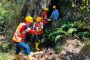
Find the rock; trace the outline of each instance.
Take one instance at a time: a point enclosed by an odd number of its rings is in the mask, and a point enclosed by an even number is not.
[[[66,44],[67,43],[65,48],[64,49],[69,52],[74,53],[79,53],[83,45],[79,40],[75,39],[71,39],[67,40]]]
[[[75,39],[70,39],[68,40],[67,41],[63,51],[56,53],[55,52],[52,48],[46,48],[41,51],[33,52],[31,52],[31,54],[32,60],[70,60],[75,59],[80,56],[78,55],[83,45],[82,44],[79,40]]]

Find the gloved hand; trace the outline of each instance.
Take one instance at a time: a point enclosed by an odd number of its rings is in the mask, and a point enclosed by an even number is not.
[[[41,30],[36,31],[34,34],[36,35],[40,35],[44,32]]]
[[[48,19],[48,21],[51,21],[51,19]]]
[[[32,28],[29,32],[30,34],[34,34],[36,31],[37,30],[32,30]]]

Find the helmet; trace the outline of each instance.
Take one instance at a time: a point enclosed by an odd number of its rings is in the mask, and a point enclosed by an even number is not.
[[[36,20],[38,22],[42,21],[41,20],[41,17],[37,17]]]
[[[28,22],[33,22],[33,18],[30,16],[26,16],[25,20]]]
[[[49,11],[49,9],[48,8],[44,8],[45,11]]]
[[[57,6],[53,5],[53,9],[56,9],[56,7]]]

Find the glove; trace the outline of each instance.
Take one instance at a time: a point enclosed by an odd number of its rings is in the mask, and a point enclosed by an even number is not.
[[[41,30],[37,30],[39,31],[35,31],[34,35],[40,35],[44,32]]]
[[[48,21],[51,21],[51,19],[48,19]]]
[[[36,31],[37,30],[32,30],[32,28],[29,32],[30,34],[34,34]]]

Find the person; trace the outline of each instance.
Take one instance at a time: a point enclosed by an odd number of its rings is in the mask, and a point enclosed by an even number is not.
[[[43,30],[42,32],[43,28],[43,24],[41,20],[41,17],[37,16],[39,17],[36,17],[36,21],[33,26],[33,30],[34,28],[37,32],[38,31],[35,36],[36,36],[36,40],[35,47],[36,50],[41,50],[39,48],[39,44],[41,43],[39,43],[42,37]]]
[[[47,14],[49,10],[48,8],[44,8],[42,14],[41,15],[42,21],[44,25],[44,29],[48,23],[48,19],[47,21],[48,17],[48,14]]]
[[[59,17],[59,10],[57,10],[55,4],[53,7],[53,13],[52,11],[50,18],[53,20],[51,21],[56,21]]]
[[[30,16],[26,16],[25,21],[25,22],[19,24],[19,25],[16,30],[12,39],[12,40],[16,45],[16,51],[15,58],[16,60],[20,60],[19,54],[21,50],[22,49],[23,49],[26,56],[27,56],[27,60],[31,60],[30,53],[30,47],[24,43],[25,34],[28,32],[31,34],[34,34],[35,32],[35,30],[30,29],[32,28],[27,27],[33,23],[33,18]]]
[[[48,30],[48,13],[49,9],[48,8],[44,8],[42,13],[41,16],[44,28],[43,26],[43,31],[45,35],[46,33],[47,28]]]

